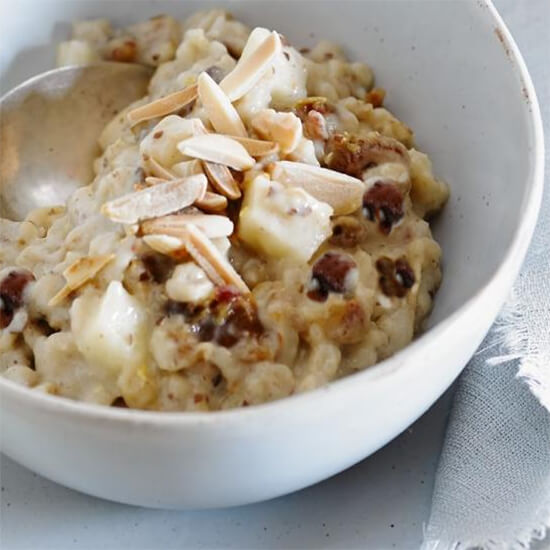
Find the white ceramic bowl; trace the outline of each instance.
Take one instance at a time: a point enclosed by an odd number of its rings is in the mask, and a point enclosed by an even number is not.
[[[109,499],[152,507],[193,508],[244,504],[291,492],[339,472],[377,450],[420,416],[455,379],[483,338],[508,293],[520,267],[534,227],[542,191],[543,139],[538,107],[532,84],[517,48],[492,5],[482,1],[442,2],[264,2],[251,0],[230,2],[231,11],[250,24],[280,29],[294,43],[304,47],[320,37],[342,42],[354,59],[367,61],[374,69],[379,83],[388,90],[388,106],[415,130],[419,147],[431,154],[437,174],[451,182],[451,200],[434,229],[443,247],[445,276],[427,332],[402,351],[379,365],[315,391],[257,407],[217,413],[157,413],[98,407],[34,393],[0,379],[2,449],[8,456],[46,477],[73,488]],[[53,42],[67,35],[66,23],[76,18],[107,16],[122,24],[166,11],[180,17],[205,6],[205,2],[56,0],[21,0],[9,6],[10,18],[2,18],[0,68],[4,90],[28,76],[53,66]]]

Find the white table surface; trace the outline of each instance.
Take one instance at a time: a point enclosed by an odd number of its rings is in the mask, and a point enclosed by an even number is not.
[[[412,550],[420,548],[423,524],[428,520],[434,475],[452,395],[451,389],[418,421],[402,435],[374,455],[339,475],[308,489],[264,503],[225,510],[186,512],[149,510],[112,503],[74,492],[38,476],[5,457],[0,458],[0,549],[5,550],[39,550],[200,549],[205,548],[228,549],[284,549],[289,548],[312,549],[331,548],[335,549]],[[494,0],[515,37],[530,68],[541,101],[550,101],[547,93],[540,97],[540,91],[549,89],[537,68],[548,62],[548,36],[550,29],[550,0]],[[537,550],[550,549],[549,540],[536,545]],[[550,135],[549,120],[545,122],[546,136]]]

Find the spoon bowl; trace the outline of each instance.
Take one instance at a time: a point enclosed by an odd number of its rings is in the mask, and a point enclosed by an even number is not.
[[[0,98],[0,216],[20,221],[33,208],[64,203],[76,188],[89,183],[93,177],[93,161],[100,152],[97,139],[107,123],[127,105],[145,95],[152,70],[139,65],[106,62],[87,66],[64,67],[43,73],[28,80]]]

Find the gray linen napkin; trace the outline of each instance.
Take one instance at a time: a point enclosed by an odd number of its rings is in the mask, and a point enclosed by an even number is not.
[[[550,26],[550,2],[543,0],[528,2],[501,0],[495,2],[523,51],[535,82],[543,116],[547,138],[546,155],[546,189],[534,239],[511,297],[493,328],[459,380],[436,477],[430,519],[425,531],[424,550],[459,550],[473,548],[512,550],[528,548],[533,539],[543,539],[547,528],[550,536],[550,169],[550,74],[548,30]],[[540,548],[550,548],[548,539]]]

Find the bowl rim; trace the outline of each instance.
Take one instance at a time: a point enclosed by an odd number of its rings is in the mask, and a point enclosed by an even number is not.
[[[518,93],[523,99],[525,112],[532,135],[533,147],[529,152],[532,169],[522,198],[520,220],[500,264],[486,283],[459,308],[390,357],[363,370],[315,389],[269,402],[247,407],[207,412],[189,411],[157,411],[119,408],[73,400],[65,397],[36,392],[0,376],[0,406],[2,408],[3,396],[10,394],[24,406],[28,405],[50,413],[67,414],[116,423],[156,426],[210,424],[254,416],[275,414],[292,405],[310,405],[329,390],[331,394],[338,392],[343,395],[351,384],[356,384],[379,378],[406,367],[396,368],[409,353],[420,349],[446,331],[461,318],[470,315],[479,300],[488,295],[512,272],[515,279],[523,262],[534,231],[542,199],[544,180],[544,140],[542,120],[535,89],[524,60],[511,34],[491,0],[483,0],[475,2],[480,13],[486,12],[492,27],[501,43],[510,62],[512,71],[517,74],[520,87]],[[505,299],[505,294],[501,300],[501,305]]]

